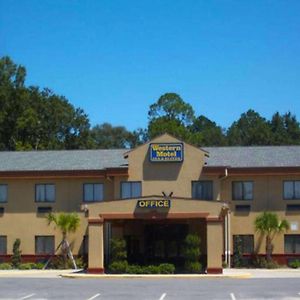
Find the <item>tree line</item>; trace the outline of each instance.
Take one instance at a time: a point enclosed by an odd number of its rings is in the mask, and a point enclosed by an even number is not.
[[[117,148],[132,148],[157,136],[166,132],[196,146],[240,146],[263,145],[300,145],[300,125],[295,115],[289,112],[282,114],[275,112],[269,121],[257,112],[251,109],[244,113],[227,129],[222,127],[203,115],[197,116],[192,106],[175,93],[166,93],[150,106],[148,112],[148,123],[146,128],[142,128],[132,131],[127,130],[125,126],[113,126],[109,123],[99,124],[91,127],[88,116],[83,109],[74,107],[64,96],[58,95],[49,89],[25,85],[26,71],[24,66],[16,64],[8,56],[0,58],[0,150],[27,150],[84,149]]]

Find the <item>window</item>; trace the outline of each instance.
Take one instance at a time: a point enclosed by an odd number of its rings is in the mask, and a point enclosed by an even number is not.
[[[284,198],[285,200],[296,199],[300,199],[300,181],[284,181]]]
[[[212,200],[213,198],[213,181],[195,181],[193,182],[192,183],[192,198],[197,199]]]
[[[121,197],[122,199],[127,198],[136,198],[141,196],[141,182],[121,182]]]
[[[7,202],[7,196],[8,192],[7,194],[8,186],[5,184],[0,184],[0,203]]]
[[[37,184],[35,187],[35,201],[38,202],[54,202],[55,200],[55,185],[53,184]]]
[[[86,202],[95,202],[102,201],[104,197],[103,194],[103,184],[98,183],[94,183],[92,184],[85,184],[83,185],[84,189],[84,197],[83,201]]]
[[[300,254],[300,235],[285,235],[284,238],[284,243],[285,253],[288,254]]]
[[[0,255],[6,255],[7,253],[7,237],[5,236],[0,236]]]
[[[243,254],[250,254],[254,252],[254,236],[252,235],[233,235],[233,242],[234,250],[235,254],[238,250],[239,247],[242,253]]]
[[[232,183],[232,196],[233,200],[253,200],[253,182],[251,181],[235,181],[233,182]]]
[[[36,236],[35,239],[35,254],[39,255],[40,254],[54,254],[54,236]]]

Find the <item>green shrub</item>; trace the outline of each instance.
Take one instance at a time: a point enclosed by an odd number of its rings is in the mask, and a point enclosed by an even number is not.
[[[162,274],[174,274],[175,270],[175,266],[173,264],[165,263],[164,264],[160,264],[159,267],[159,273]]]
[[[263,257],[256,256],[253,260],[253,266],[257,268],[274,269],[279,268],[279,266],[275,261],[271,260],[272,261],[267,261],[267,259]]]
[[[35,263],[23,263],[19,265],[19,269],[22,270],[28,270],[35,269]]]
[[[35,264],[35,269],[38,269],[39,270],[43,269],[45,264],[43,263],[39,262]]]
[[[110,242],[111,250],[111,262],[120,261],[124,261],[127,259],[126,242],[124,239],[118,238],[112,238]]]
[[[109,266],[109,269],[111,273],[118,274],[126,273],[128,269],[128,265],[127,261],[116,261],[112,262]]]
[[[295,269],[300,267],[300,262],[297,258],[296,260],[292,261],[288,264],[290,266],[288,267],[294,268],[295,268]]]
[[[1,263],[0,266],[0,270],[11,270],[12,269],[12,265],[9,263]]]
[[[156,265],[147,265],[149,266],[142,267],[142,270],[144,274],[160,274],[160,267]]]
[[[67,261],[65,261],[63,256],[57,256],[53,258],[52,258],[47,268],[50,269],[64,269],[66,268],[71,269],[73,268],[73,264],[71,260],[71,259],[68,258]],[[76,257],[75,259],[74,257],[77,266],[79,269],[83,269],[86,268],[86,265],[82,257]],[[42,269],[44,266],[44,264],[42,264]]]
[[[11,261],[13,268],[19,268],[19,266],[21,263],[21,252],[20,247],[21,241],[20,239],[16,239],[13,245],[13,254],[11,258]]]
[[[201,272],[202,267],[199,261],[200,255],[201,254],[200,249],[200,239],[198,235],[194,234],[188,234],[185,239],[184,256],[185,260],[185,264],[184,266],[186,271],[190,273],[197,273]]]
[[[142,266],[136,265],[128,265],[126,269],[126,273],[131,274],[144,274],[144,268]]]
[[[234,245],[233,262],[233,267],[238,268],[243,266],[243,260],[242,245],[242,241],[240,237],[241,236],[236,236],[236,239],[234,241]]]

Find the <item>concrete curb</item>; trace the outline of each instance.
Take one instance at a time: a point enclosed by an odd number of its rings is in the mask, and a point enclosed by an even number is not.
[[[236,274],[172,274],[164,274],[166,275],[158,274],[148,274],[146,275],[138,274],[84,274],[72,273],[74,274],[61,274],[60,276],[64,278],[75,279],[131,279],[135,278],[144,279],[200,279],[223,278],[246,279],[247,279],[252,277],[250,273]]]

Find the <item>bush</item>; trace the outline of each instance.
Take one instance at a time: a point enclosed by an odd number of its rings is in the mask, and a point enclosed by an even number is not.
[[[199,261],[200,255],[201,254],[200,249],[200,239],[198,235],[193,234],[189,234],[186,236],[185,243],[184,253],[185,263],[185,270],[190,273],[197,273],[201,272],[202,267]]]
[[[241,236],[237,236],[235,240],[234,241],[234,245],[233,262],[233,267],[238,268],[243,266],[243,260],[242,245],[242,241],[240,237]]]
[[[109,269],[112,273],[117,274],[126,273],[128,269],[128,265],[127,261],[116,261],[112,262],[109,266]]]
[[[300,267],[300,262],[297,258],[296,260],[292,261],[288,264],[290,266],[288,267],[294,268],[295,268],[295,269]]]
[[[127,258],[126,246],[126,242],[124,239],[118,238],[112,238],[110,242],[111,250],[111,262],[120,261],[125,261]]]
[[[21,242],[20,239],[16,239],[13,245],[13,254],[11,258],[11,261],[13,268],[19,268],[19,266],[21,263],[21,255],[20,246]]]
[[[279,268],[279,266],[276,262],[272,260],[268,262],[266,258],[257,256],[253,259],[253,266],[257,268],[274,269]]]
[[[143,274],[144,272],[144,268],[142,266],[136,265],[128,265],[126,269],[126,273],[131,274]]]
[[[72,259],[67,259],[67,261],[64,260],[63,256],[55,256],[50,262],[48,266],[49,269],[63,269],[68,268],[72,269],[73,268],[73,264],[71,260]],[[76,257],[75,259],[74,257],[77,267],[81,269],[87,268],[86,267],[86,265],[82,257]],[[40,263],[41,264],[43,269],[44,264]]]
[[[23,263],[19,265],[19,269],[22,270],[28,270],[35,269],[35,263]]]
[[[160,272],[158,273],[163,274],[174,274],[175,270],[175,266],[173,264],[165,263],[164,264],[160,264],[159,267]]]
[[[0,270],[11,270],[12,269],[12,265],[9,263],[1,263],[0,266]]]
[[[160,274],[160,267],[156,265],[147,265],[149,266],[142,267],[143,273],[146,274]]]

